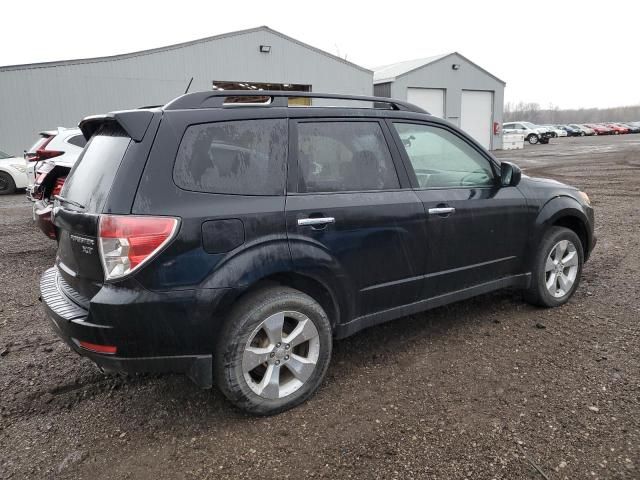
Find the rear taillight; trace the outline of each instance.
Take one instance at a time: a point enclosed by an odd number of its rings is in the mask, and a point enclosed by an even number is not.
[[[66,181],[66,176],[62,177],[60,177],[56,179],[52,192],[51,196],[54,196],[59,195],[64,185],[65,179]]]
[[[46,149],[47,146],[55,136],[51,136],[46,139],[44,143],[37,148],[34,152],[25,153],[25,159],[29,162],[37,162],[57,157],[62,155],[66,152],[63,151],[51,150]]]
[[[57,157],[62,155],[66,152],[63,151],[47,150],[42,149],[38,149],[36,152],[36,159],[31,161],[40,161]]]
[[[177,231],[179,223],[177,218],[167,217],[135,216],[127,215],[100,215],[98,235],[99,250],[106,281],[121,278],[135,271],[152,258],[172,239]]]

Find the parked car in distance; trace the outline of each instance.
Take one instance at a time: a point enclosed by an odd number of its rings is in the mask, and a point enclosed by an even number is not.
[[[27,197],[32,200],[33,186],[37,176],[36,173],[42,162],[46,160],[55,160],[55,164],[66,167],[69,171],[82,151],[86,142],[84,137],[78,128],[69,128],[59,127],[54,130],[40,132],[39,137],[30,149],[24,152],[24,160],[26,164],[29,183],[27,190]]]
[[[546,127],[535,125],[529,122],[523,121],[516,122],[508,122],[503,124],[503,133],[520,133],[525,136],[525,140],[531,144],[535,144],[540,143],[547,144],[550,138],[554,138],[552,132]]]
[[[33,218],[40,230],[52,239],[56,239],[56,231],[51,220],[52,205],[54,197],[59,194],[66,178],[86,144],[86,140],[79,128],[59,128],[53,131],[41,132],[41,139],[24,155],[28,166],[33,169],[31,185],[27,189],[27,197],[33,201]]]
[[[566,304],[578,287],[583,266],[595,244],[593,210],[585,193],[556,181],[525,177],[514,163],[500,162],[463,131],[411,104],[387,98],[276,91],[211,91],[186,94],[157,109],[123,111],[86,118],[79,125],[89,142],[54,202],[54,221],[59,241],[55,265],[42,275],[40,289],[44,308],[55,331],[77,352],[109,371],[182,371],[202,387],[216,386],[239,408],[258,415],[274,414],[301,404],[320,386],[330,362],[333,341],[368,327],[505,287],[522,289],[528,302],[548,308]],[[288,97],[320,98],[342,104],[336,107],[288,107]],[[361,108],[366,101],[375,108]]]
[[[599,124],[586,124],[587,127],[593,129],[595,133],[595,135],[608,135],[612,134],[613,130],[603,125]]]
[[[572,127],[568,125],[557,125],[556,127],[566,132],[568,137],[572,137],[585,136],[585,134],[582,130]]]
[[[610,123],[605,125],[607,128],[611,129],[614,135],[624,134],[628,134],[630,132],[629,131],[628,127],[618,124],[614,123]]]
[[[26,188],[28,183],[26,173],[26,168],[21,158],[14,157],[4,152],[0,151],[0,195],[5,195],[15,193],[17,190]]]
[[[554,138],[563,137],[567,137],[568,135],[566,131],[562,129],[555,125],[547,125],[549,124],[541,126],[545,127],[551,131],[554,137]]]
[[[627,133],[634,133],[632,134],[640,133],[640,125],[631,123],[624,123],[620,124],[622,125],[629,129],[629,132]]]
[[[568,126],[575,129],[580,131],[582,135],[586,136],[590,136],[595,135],[595,131],[591,128],[585,125],[575,124],[569,124]]]

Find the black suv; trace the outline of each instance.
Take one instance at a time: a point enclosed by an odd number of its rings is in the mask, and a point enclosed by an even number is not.
[[[234,404],[256,414],[274,414],[303,402],[319,387],[329,364],[333,339],[345,337],[369,326],[506,287],[523,289],[527,300],[547,308],[565,303],[578,287],[582,266],[595,244],[592,209],[586,194],[559,182],[524,177],[513,163],[499,162],[464,132],[412,105],[386,98],[288,92],[202,92],[183,95],[161,108],[124,111],[84,119],[79,126],[89,141],[54,204],[53,217],[59,243],[56,264],[41,278],[41,296],[48,316],[59,335],[76,351],[106,370],[133,372],[182,371],[204,388],[215,383]],[[289,97],[314,97],[314,107],[289,107]]]

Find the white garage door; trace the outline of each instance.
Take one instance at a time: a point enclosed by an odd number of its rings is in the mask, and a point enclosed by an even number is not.
[[[407,94],[407,101],[416,105],[424,109],[434,116],[444,118],[444,89],[417,88],[409,87]]]
[[[493,115],[493,92],[481,91],[462,91],[461,108],[461,128],[488,150],[491,146],[492,129]]]

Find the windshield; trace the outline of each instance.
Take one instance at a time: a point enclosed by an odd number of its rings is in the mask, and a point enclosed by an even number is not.
[[[105,203],[117,171],[131,140],[118,126],[110,125],[103,125],[91,139],[71,171],[60,195],[70,202],[74,202],[84,207],[84,211],[94,213],[100,213]]]

